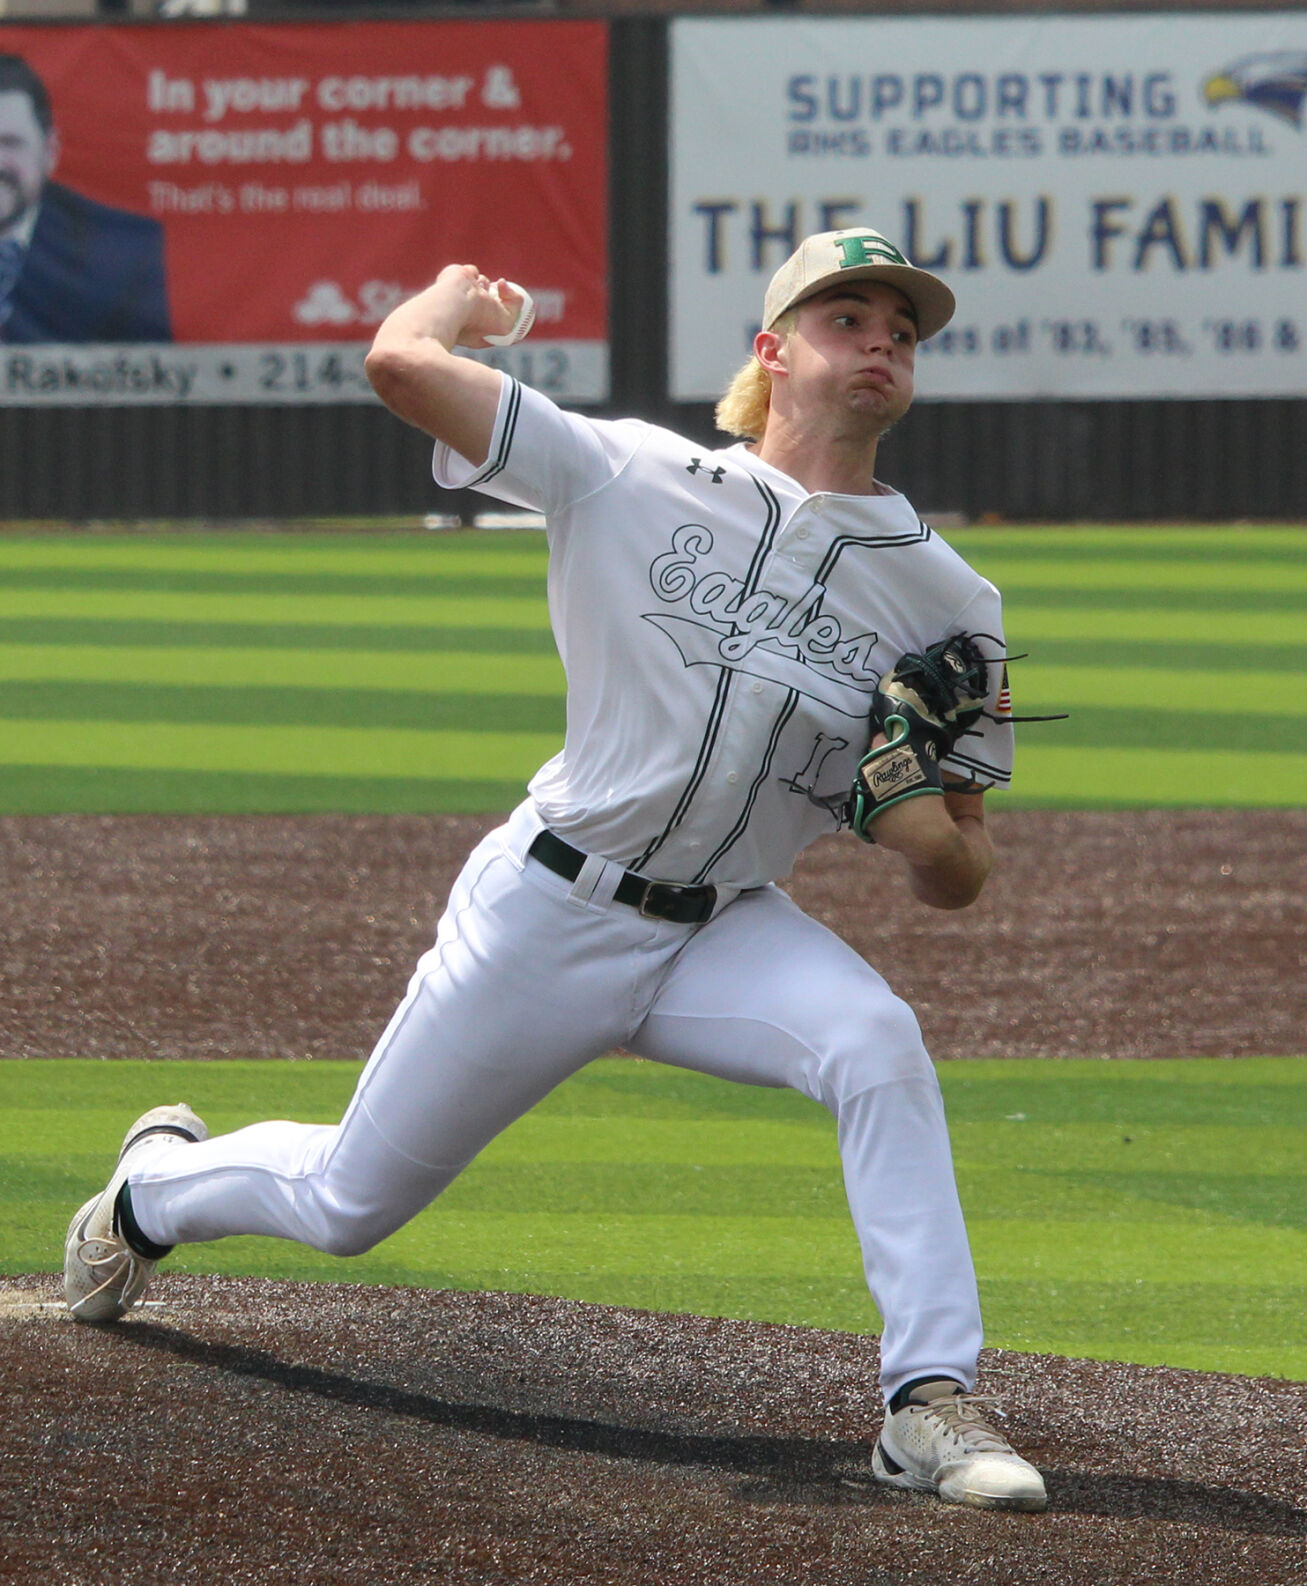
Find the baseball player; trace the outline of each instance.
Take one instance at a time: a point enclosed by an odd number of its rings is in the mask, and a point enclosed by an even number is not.
[[[111,1182],[72,1218],[64,1262],[67,1304],[82,1321],[113,1320],[141,1298],[156,1264],[175,1244],[249,1233],[285,1237],[343,1256],[368,1250],[431,1202],[494,1136],[585,1063],[615,1049],[740,1082],[795,1088],[831,1110],[868,1283],[883,1319],[881,1386],[887,1406],[872,1465],[881,1481],[977,1506],[1043,1509],[1043,1479],[986,1420],[974,1389],[982,1321],[938,1084],[914,1015],[871,966],[777,887],[807,842],[847,826],[882,853],[923,904],[952,910],[975,899],[992,864],[982,793],[1010,779],[1012,727],[999,704],[1003,648],[999,595],[874,474],[878,441],[912,401],[915,346],[952,316],[953,294],[874,231],[858,228],[808,237],[770,282],[752,356],[719,406],[719,425],[743,439],[718,451],[638,420],[604,421],[579,415],[456,350],[515,336],[530,317],[525,293],[466,264],[451,265],[381,325],[366,365],[377,392],[396,414],[435,437],[435,477],[547,515],[549,608],[569,687],[565,745],[532,779],[525,802],[468,857],[437,931],[337,1127],[267,1121],[212,1140],[187,1106],[155,1108],[131,1127]]]

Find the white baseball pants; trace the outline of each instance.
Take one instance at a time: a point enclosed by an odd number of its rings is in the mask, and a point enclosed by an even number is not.
[[[619,1047],[661,1062],[745,1083],[792,1087],[827,1107],[836,1118],[845,1185],[870,1289],[883,1316],[882,1387],[887,1397],[911,1377],[948,1375],[972,1386],[982,1337],[977,1288],[957,1192],[939,1086],[912,1012],[856,953],[773,886],[742,893],[701,926],[648,919],[611,897],[622,870],[593,858],[573,884],[525,856],[540,823],[529,803],[473,850],[452,893],[433,948],[420,959],[404,999],[377,1045],[339,1126],[265,1122],[202,1143],[162,1147],[130,1177],[133,1212],[145,1236],[165,1246],[247,1233],[286,1237],[338,1255],[361,1254],[429,1205],[494,1136],[587,1062]]]

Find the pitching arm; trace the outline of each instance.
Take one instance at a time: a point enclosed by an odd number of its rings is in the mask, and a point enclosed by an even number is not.
[[[502,374],[474,360],[455,356],[454,347],[482,348],[490,344],[487,338],[508,334],[516,320],[522,297],[507,280],[492,281],[471,264],[445,266],[431,286],[399,306],[381,323],[365,362],[365,371],[377,395],[398,417],[421,429],[475,465],[488,457],[501,390]]]

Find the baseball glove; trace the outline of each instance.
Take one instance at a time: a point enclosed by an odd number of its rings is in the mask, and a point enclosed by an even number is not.
[[[859,764],[846,812],[849,824],[862,841],[874,842],[869,827],[882,811],[908,798],[944,792],[940,763],[981,716],[988,693],[988,665],[971,635],[959,632],[933,643],[923,652],[903,655],[878,687],[872,702],[873,737],[882,733],[887,741],[872,748]]]

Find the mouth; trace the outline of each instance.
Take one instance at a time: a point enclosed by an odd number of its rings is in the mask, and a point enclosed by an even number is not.
[[[893,377],[890,371],[882,367],[870,367],[859,371],[855,381],[856,384],[882,390],[890,389],[893,385]]]

